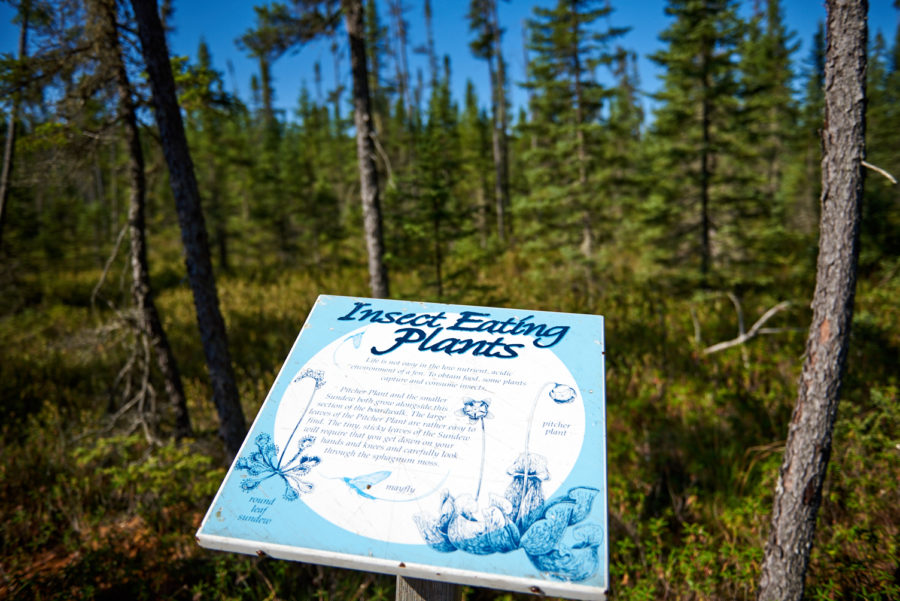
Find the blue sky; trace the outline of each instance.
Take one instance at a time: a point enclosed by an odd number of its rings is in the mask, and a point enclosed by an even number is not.
[[[227,88],[237,92],[244,101],[250,102],[250,79],[257,67],[253,61],[236,48],[234,40],[255,23],[254,2],[247,0],[219,0],[215,2],[194,0],[174,0],[174,32],[170,38],[171,52],[194,57],[200,40],[205,39],[211,50],[215,67],[224,74]],[[472,57],[468,47],[470,36],[465,17],[469,0],[433,0],[435,44],[439,56],[449,54],[451,58],[454,94],[462,95],[467,78],[474,82],[483,105],[487,105],[489,84],[486,63]],[[642,90],[652,92],[658,85],[658,68],[646,57],[661,47],[658,37],[669,21],[664,12],[665,0],[612,0],[614,11],[608,19],[610,25],[631,27],[631,31],[620,39],[623,46],[638,53]],[[291,117],[296,106],[301,85],[304,81],[315,98],[314,63],[320,61],[325,95],[334,83],[334,65],[327,42],[306,45],[298,52],[281,58],[273,68],[276,106]],[[504,50],[512,83],[524,80],[523,25],[534,6],[553,6],[556,0],[501,0],[499,5],[501,25],[505,27]],[[825,19],[824,0],[785,0],[784,7],[788,28],[796,32],[801,46],[794,58],[801,61],[807,57],[811,39],[818,22]],[[898,24],[898,11],[892,7],[892,0],[870,0],[870,36],[880,30],[890,43]],[[410,25],[410,49],[426,42],[421,0],[407,0],[407,19]],[[14,52],[18,31],[10,22],[14,12],[6,2],[0,4],[0,52]],[[345,53],[341,60],[341,82],[350,89],[349,61]],[[424,59],[410,52],[411,70],[414,78],[416,67],[424,67]],[[525,99],[525,92],[514,85],[512,91],[514,105],[520,105]],[[386,25],[387,12],[384,0],[379,0],[379,8]],[[744,0],[741,4],[743,11],[750,11],[754,0]],[[233,66],[233,76],[229,74],[228,63]]]

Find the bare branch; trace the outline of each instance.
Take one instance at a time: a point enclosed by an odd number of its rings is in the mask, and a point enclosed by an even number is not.
[[[694,332],[694,339],[696,344],[702,344],[702,339],[701,326],[695,309],[692,305],[690,308],[690,315],[692,320]]]
[[[880,174],[889,180],[892,184],[897,185],[898,183],[894,176],[885,170],[868,162],[864,160],[861,160],[861,164],[866,167]]]
[[[735,338],[729,341],[724,341],[708,347],[703,350],[703,354],[710,354],[740,345],[761,334],[777,333],[771,329],[764,329],[762,326],[776,314],[786,309],[791,305],[790,301],[782,301],[768,310],[751,326],[750,330],[743,334],[740,334]]]
[[[91,307],[95,305],[97,296],[106,279],[111,266],[118,254],[127,229],[127,223],[120,231],[112,251],[105,264],[100,278],[91,293]]]

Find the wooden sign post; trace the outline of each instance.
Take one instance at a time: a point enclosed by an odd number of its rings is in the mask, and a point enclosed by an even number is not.
[[[448,601],[457,595],[456,583],[582,599],[605,599],[608,577],[603,319],[595,316],[341,297],[319,297],[196,535],[205,547],[398,575],[398,600]]]

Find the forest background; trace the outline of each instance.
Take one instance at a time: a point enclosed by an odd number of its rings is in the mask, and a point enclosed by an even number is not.
[[[393,297],[602,314],[607,322],[611,585],[618,598],[753,598],[778,468],[794,400],[815,273],[822,125],[824,35],[819,28],[801,56],[779,1],[671,0],[652,60],[660,77],[648,99],[616,12],[605,2],[574,1],[534,8],[527,24],[500,22],[493,2],[475,0],[466,18],[467,35],[447,57],[436,51],[429,4],[367,3],[365,26],[387,266]],[[0,241],[0,516],[0,591],[11,598],[392,598],[392,578],[200,550],[192,536],[222,476],[226,459],[193,307],[174,205],[129,7],[106,0],[31,2],[25,51],[3,55],[0,74],[6,115],[17,115],[14,163]],[[289,112],[274,105],[272,65],[311,38],[324,39],[333,63],[349,68],[344,27],[300,16],[295,6],[261,5],[237,44],[257,65],[248,96],[238,95],[207,49],[171,60],[203,206],[242,412],[254,416],[317,294],[369,295],[349,79],[329,87],[321,61]],[[848,367],[807,589],[810,599],[900,597],[900,404],[896,403],[900,340],[900,191],[874,171],[865,184],[857,300]],[[136,309],[126,239],[132,182],[115,55],[129,78],[145,165],[148,282],[178,367],[191,427],[187,435]],[[869,42],[867,161],[891,173],[900,174],[900,28],[886,40],[877,23]],[[481,61],[490,85],[454,85],[453,64],[464,51]],[[499,38],[525,33],[524,81],[511,74]],[[514,598],[494,591],[468,589],[467,599]],[[712,346],[744,334],[745,342],[717,351]],[[179,27],[177,5],[165,22]]]

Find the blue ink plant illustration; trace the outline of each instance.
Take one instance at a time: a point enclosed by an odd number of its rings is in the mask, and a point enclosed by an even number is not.
[[[319,457],[306,455],[302,453],[315,442],[313,437],[304,437],[299,441],[296,452],[290,460],[283,462],[283,454],[277,461],[275,457],[279,448],[273,443],[269,434],[261,433],[256,437],[255,442],[258,450],[245,457],[239,458],[236,464],[237,469],[246,471],[249,477],[241,481],[241,488],[246,492],[254,490],[263,482],[275,476],[280,477],[286,486],[282,497],[290,502],[297,499],[299,495],[310,492],[313,488],[312,484],[302,479],[314,467],[320,463]]]
[[[318,456],[304,454],[304,451],[314,444],[315,439],[309,435],[299,438],[292,456],[285,462],[285,457],[297,435],[317,390],[325,384],[324,372],[320,370],[305,369],[292,380],[291,384],[297,384],[306,379],[313,380],[314,386],[308,397],[292,394],[293,390],[290,386],[283,396],[281,409],[287,415],[298,415],[297,421],[279,454],[279,446],[275,444],[268,433],[260,433],[255,440],[257,450],[248,456],[240,457],[235,465],[236,469],[246,471],[248,477],[241,482],[241,489],[246,492],[256,489],[261,483],[275,476],[280,477],[285,484],[284,499],[290,501],[296,500],[300,494],[308,493],[313,490],[313,484],[303,479],[321,461]]]
[[[479,475],[479,482],[475,498],[468,494],[455,496],[445,489],[441,494],[438,516],[419,513],[413,517],[422,539],[432,548],[441,552],[461,551],[477,555],[512,552],[521,548],[533,565],[553,579],[574,582],[586,580],[595,574],[601,563],[600,547],[604,539],[602,526],[586,522],[599,489],[589,487],[573,487],[564,495],[546,500],[542,483],[550,478],[545,456],[529,451],[530,432],[537,402],[546,394],[557,404],[571,403],[577,397],[574,387],[549,381],[539,389],[528,417],[524,452],[517,457],[507,471],[512,480],[502,496],[490,494],[487,506],[482,508],[478,501],[483,473]],[[467,399],[461,412],[471,420],[481,422],[483,432],[485,417],[490,417],[489,402]],[[484,448],[482,454],[482,471],[484,463]]]
[[[482,400],[477,400],[469,398],[465,400],[463,407],[458,413],[464,416],[473,422],[479,422],[481,427],[481,432],[482,448],[477,490],[475,496],[475,502],[479,499],[483,476],[485,460],[486,442],[486,435],[484,423],[484,419],[494,417],[488,410],[490,401],[486,399]]]

